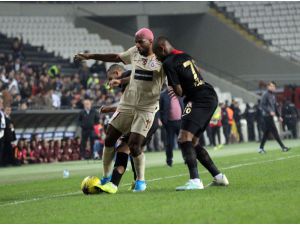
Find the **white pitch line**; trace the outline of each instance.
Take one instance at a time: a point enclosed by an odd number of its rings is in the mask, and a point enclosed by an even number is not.
[[[48,196],[30,199],[17,201],[10,202],[8,203],[0,204],[0,208],[1,207],[12,205],[16,205],[31,202],[49,199],[68,196],[77,195],[81,193],[81,191],[76,191],[78,192],[73,192],[62,194]],[[284,160],[297,157],[300,157],[300,154],[296,155],[294,155],[285,157],[281,157],[276,159],[270,160],[250,162],[248,163],[238,164],[227,167],[221,168],[221,170],[233,169],[245,166],[249,166],[254,165],[261,164],[278,161]],[[170,179],[179,177],[187,175],[187,173],[183,173],[185,174],[180,174],[176,175],[163,177],[147,180],[147,182],[152,182],[166,179]],[[124,184],[119,186],[127,186],[131,185],[131,183],[128,183]],[[208,171],[205,171],[201,173],[203,174],[204,173],[208,173]]]

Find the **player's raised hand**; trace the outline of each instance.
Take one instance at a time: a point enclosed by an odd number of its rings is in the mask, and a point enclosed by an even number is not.
[[[83,53],[79,53],[78,55],[77,53],[74,57],[74,62],[79,62],[83,60],[88,60],[89,58],[89,54]]]
[[[119,79],[111,79],[113,80],[109,81],[109,86],[112,88],[117,87],[121,84],[121,80]]]

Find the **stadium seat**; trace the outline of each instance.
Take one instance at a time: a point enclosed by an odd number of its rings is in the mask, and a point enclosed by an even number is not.
[[[37,46],[44,46],[45,49],[50,52],[54,51],[55,55],[61,55],[67,59],[73,60],[73,56],[76,52],[85,50],[94,51],[96,47],[100,47],[100,52],[104,52],[109,53],[109,51],[120,52],[124,50],[122,46],[118,46],[114,47],[109,40],[103,39],[97,34],[89,34],[86,28],[76,28],[72,22],[68,22],[65,17],[37,16],[0,16],[0,31],[9,37],[22,36],[25,42]],[[68,50],[72,48],[72,52]]]
[[[248,28],[255,32],[266,40],[270,42],[277,47],[285,49],[289,52],[280,53],[281,56],[286,57],[290,57],[297,48],[300,47],[300,43],[296,41],[290,41],[291,39],[296,40],[300,38],[300,2],[215,2],[216,5],[221,8],[225,8],[226,12],[233,13],[234,17],[243,24],[247,24]],[[273,48],[269,47],[271,51],[276,53]]]

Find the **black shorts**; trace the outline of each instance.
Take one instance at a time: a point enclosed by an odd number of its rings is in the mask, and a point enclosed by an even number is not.
[[[205,87],[196,95],[198,96],[190,97],[187,101],[187,103],[182,116],[181,130],[186,130],[192,133],[197,137],[205,131],[215,111],[218,104],[218,98],[216,93],[212,87]]]
[[[159,126],[158,125],[158,118],[159,117],[155,116],[153,123],[147,135],[142,144],[142,147],[146,146],[151,140],[154,133],[155,133]],[[129,139],[130,133],[128,133],[126,134],[121,136],[120,141],[126,143],[128,143]]]

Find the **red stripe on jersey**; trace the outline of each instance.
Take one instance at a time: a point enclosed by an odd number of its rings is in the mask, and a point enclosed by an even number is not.
[[[183,54],[184,52],[180,50],[174,49],[171,51],[171,54]]]

